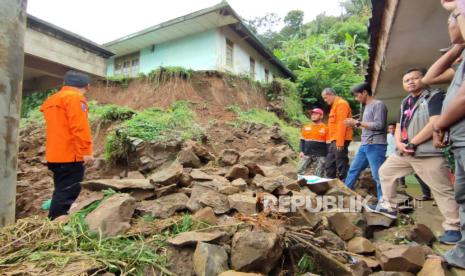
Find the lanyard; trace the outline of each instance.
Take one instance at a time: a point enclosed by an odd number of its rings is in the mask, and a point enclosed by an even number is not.
[[[401,134],[403,142],[408,140],[408,138],[407,124],[413,116],[413,114],[415,110],[418,105],[416,104],[413,105],[413,101],[412,96],[410,96],[407,101],[408,107],[408,109],[404,111],[404,113],[403,115],[405,116],[403,121]],[[416,103],[419,103],[417,102],[421,99],[417,99]]]

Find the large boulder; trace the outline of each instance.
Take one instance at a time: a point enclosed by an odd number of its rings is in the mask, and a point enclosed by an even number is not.
[[[228,261],[228,255],[226,251],[223,247],[215,245],[202,242],[198,242],[193,258],[194,266],[194,270],[197,276],[202,276],[217,275],[224,271],[229,270]]]
[[[208,206],[212,208],[216,214],[222,214],[228,212],[230,208],[227,196],[218,192],[217,188],[215,188],[215,185],[208,185],[208,183],[194,183],[191,195],[187,202],[187,206],[190,211],[194,212],[204,207]]]
[[[150,214],[157,218],[167,218],[173,215],[177,211],[186,209],[186,204],[189,199],[184,193],[175,193],[156,199],[157,200],[145,201],[141,202],[137,209],[142,215],[146,214]]]
[[[221,166],[231,166],[237,164],[239,160],[240,154],[236,150],[232,149],[225,149],[221,151],[220,154],[218,162]]]
[[[247,167],[243,165],[237,164],[230,168],[230,169],[225,176],[225,177],[231,181],[241,178],[245,180],[248,179],[249,171]]]
[[[210,181],[214,180],[214,178],[208,174],[204,172],[203,171],[198,169],[194,169],[190,174],[193,179],[193,180],[198,181]]]
[[[180,163],[175,161],[169,166],[156,172],[150,176],[150,183],[154,184],[155,185],[165,185],[176,184],[180,178],[183,173],[183,167]]]
[[[376,254],[381,266],[383,270],[390,271],[403,271],[407,272],[416,273],[420,271],[424,264],[426,259],[425,252],[421,246],[396,245],[386,244],[381,244],[377,249]]]
[[[202,163],[198,157],[195,153],[192,147],[188,147],[181,150],[178,155],[177,160],[183,167],[198,168],[202,166]]]
[[[257,200],[253,195],[253,194],[246,192],[242,193],[238,193],[231,195],[228,196],[229,206],[234,209],[241,213],[248,215],[252,215],[257,213]]]
[[[148,179],[98,179],[96,180],[90,180],[81,182],[82,187],[89,190],[94,191],[99,191],[107,189],[112,189],[117,191],[137,189],[142,190],[150,190],[154,188],[154,184],[153,186]]]
[[[296,181],[285,176],[281,175],[280,176],[269,178],[264,178],[261,182],[257,183],[259,187],[261,187],[266,191],[271,193],[275,191],[277,189],[283,187],[288,188],[286,187],[294,188],[296,188],[292,185],[296,183]]]
[[[185,144],[187,149],[188,148],[192,148],[192,149],[195,154],[200,160],[203,163],[208,163],[209,161],[213,161],[215,160],[215,156],[210,152],[209,153],[208,149],[201,145],[200,145],[194,141],[188,141]]]
[[[354,237],[355,234],[357,230],[357,227],[353,224],[350,221],[343,213],[336,213],[336,214],[328,218],[331,228],[335,233],[345,241],[349,240]]]
[[[420,276],[445,276],[449,275],[448,271],[445,269],[444,264],[441,259],[437,258],[428,258],[423,265],[423,267],[417,275]]]
[[[247,231],[238,232],[233,236],[231,255],[231,264],[233,269],[248,272],[258,272],[267,275],[275,266],[282,254],[283,248],[282,244],[277,234],[273,233],[269,233],[259,230]]]
[[[355,237],[349,241],[347,247],[349,251],[353,253],[360,254],[373,253],[376,249],[376,247],[367,239],[363,237]]]
[[[125,233],[130,227],[130,221],[135,209],[135,199],[127,194],[116,194],[103,201],[97,208],[87,215],[85,221],[91,231],[100,232],[106,236],[113,236]]]
[[[212,208],[210,207],[206,207],[199,210],[192,216],[194,220],[202,222],[205,222],[211,225],[216,225],[218,221],[218,220]]]

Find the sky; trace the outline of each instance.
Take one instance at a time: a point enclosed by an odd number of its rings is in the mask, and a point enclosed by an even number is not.
[[[105,43],[183,15],[218,4],[221,0],[99,0],[28,0],[27,7],[28,13],[43,20],[75,33],[100,44]],[[314,19],[318,14],[337,15],[341,14],[340,0],[229,0],[228,2],[239,15],[246,19],[250,19],[270,13],[277,13],[282,19],[290,10],[299,9],[305,13],[304,23]]]

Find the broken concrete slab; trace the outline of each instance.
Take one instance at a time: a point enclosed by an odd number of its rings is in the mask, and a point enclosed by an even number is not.
[[[364,254],[373,253],[376,249],[375,245],[370,241],[367,239],[363,237],[355,237],[349,241],[347,247],[349,251],[358,254]]]
[[[99,179],[95,180],[90,180],[82,182],[81,183],[82,188],[87,189],[93,191],[99,191],[107,189],[112,189],[116,191],[135,189],[153,189],[154,187],[149,180],[143,179]]]
[[[113,236],[125,233],[130,227],[130,221],[135,209],[135,200],[127,194],[115,194],[105,200],[94,210],[86,216],[85,221],[92,232],[100,232],[105,236]]]
[[[142,215],[146,214],[150,214],[157,218],[167,218],[173,215],[176,211],[180,211],[186,209],[186,204],[189,199],[184,193],[176,193],[164,196],[155,200],[147,201],[142,201],[137,209]]]
[[[194,270],[197,276],[202,276],[217,275],[229,269],[228,262],[228,255],[226,251],[223,247],[215,245],[202,242],[198,242],[193,258],[194,266]]]
[[[346,241],[354,237],[355,234],[357,230],[357,227],[349,221],[349,219],[342,213],[336,213],[336,214],[328,218],[331,228],[336,234],[344,240]]]
[[[273,268],[282,255],[283,247],[278,235],[274,233],[268,233],[261,230],[255,230],[253,231],[247,231],[237,232],[234,236],[232,241],[231,260],[231,265],[234,270],[238,270],[246,272],[258,272],[268,274]]]
[[[167,240],[168,244],[169,244],[176,246],[196,245],[199,242],[213,242],[217,240],[222,239],[228,236],[226,232],[219,231],[213,232],[197,232],[191,231],[193,232],[184,232],[179,234],[174,237]]]

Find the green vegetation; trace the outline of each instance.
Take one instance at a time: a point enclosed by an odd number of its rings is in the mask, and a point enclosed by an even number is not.
[[[7,265],[12,269],[16,268],[20,271],[25,268],[29,270],[33,267],[41,270],[40,274],[65,268],[73,268],[78,271],[66,271],[70,274],[77,274],[82,269],[99,269],[122,275],[142,275],[144,268],[152,266],[159,270],[166,271],[167,261],[164,248],[167,236],[156,233],[148,239],[138,235],[108,237],[104,237],[99,233],[90,232],[84,220],[86,215],[98,207],[102,201],[98,201],[71,216],[69,222],[65,225],[54,224],[45,218],[32,218],[18,221],[17,225],[3,228],[0,235],[0,244],[5,245],[11,242],[10,246],[0,248],[3,257],[0,261],[0,265]],[[105,192],[105,199],[116,193],[110,190]]]
[[[233,106],[229,108],[238,114],[238,121],[236,122],[236,126],[239,126],[245,123],[255,123],[262,124],[268,127],[271,127],[275,125],[278,125],[283,133],[284,136],[288,141],[293,150],[297,151],[299,150],[300,132],[300,128],[292,126],[283,120],[277,117],[275,113],[267,111],[260,109],[252,109],[245,111],[241,111],[239,107]]]
[[[364,80],[365,68],[368,61],[368,36],[367,27],[372,2],[368,0],[345,0],[340,3],[346,12],[339,16],[328,16],[323,13],[310,22],[304,23],[304,13],[299,10],[290,11],[282,20],[275,14],[268,14],[263,17],[258,17],[249,21],[251,28],[259,32],[259,36],[296,75],[296,84],[299,93],[305,108],[326,106],[319,95],[324,87],[331,87],[350,102],[355,114],[358,112],[359,106],[354,100],[350,92],[352,86]],[[285,26],[279,31],[275,31],[275,27],[282,21]]]
[[[195,115],[186,102],[179,101],[173,104],[168,110],[164,111],[159,109],[151,108],[135,114],[132,118],[122,123],[117,130],[108,135],[105,148],[105,156],[108,161],[114,161],[125,159],[129,152],[129,140],[136,138],[146,141],[165,141],[172,138],[189,139],[197,139],[202,135],[203,131],[200,126],[195,123]]]
[[[128,77],[116,76],[118,77],[106,77],[107,81],[118,84],[123,87],[127,87],[131,81],[135,79],[144,80],[148,80],[153,83],[156,87],[167,82],[168,81],[174,79],[182,79],[187,80],[191,78],[193,73],[193,70],[178,66],[168,66],[164,67],[162,66],[148,73],[149,74],[140,73],[136,76]]]
[[[21,118],[25,118],[29,117],[32,113],[37,112],[40,107],[45,100],[46,99],[51,95],[57,91],[56,89],[52,89],[44,92],[33,92],[23,96],[22,98],[21,109]]]
[[[299,270],[298,272],[299,274],[303,274],[307,272],[316,272],[316,266],[315,262],[312,257],[305,253],[301,258],[298,263],[297,265]]]
[[[98,122],[103,122],[124,121],[130,119],[137,112],[127,107],[115,105],[114,104],[100,105],[95,101],[91,101],[87,104],[89,104],[89,119],[91,123]]]
[[[284,111],[288,119],[296,122],[303,123],[308,121],[307,117],[304,115],[302,103],[296,85],[292,82],[288,80],[278,78],[273,81],[268,89],[267,95],[270,99],[274,99],[276,97],[282,98]]]

